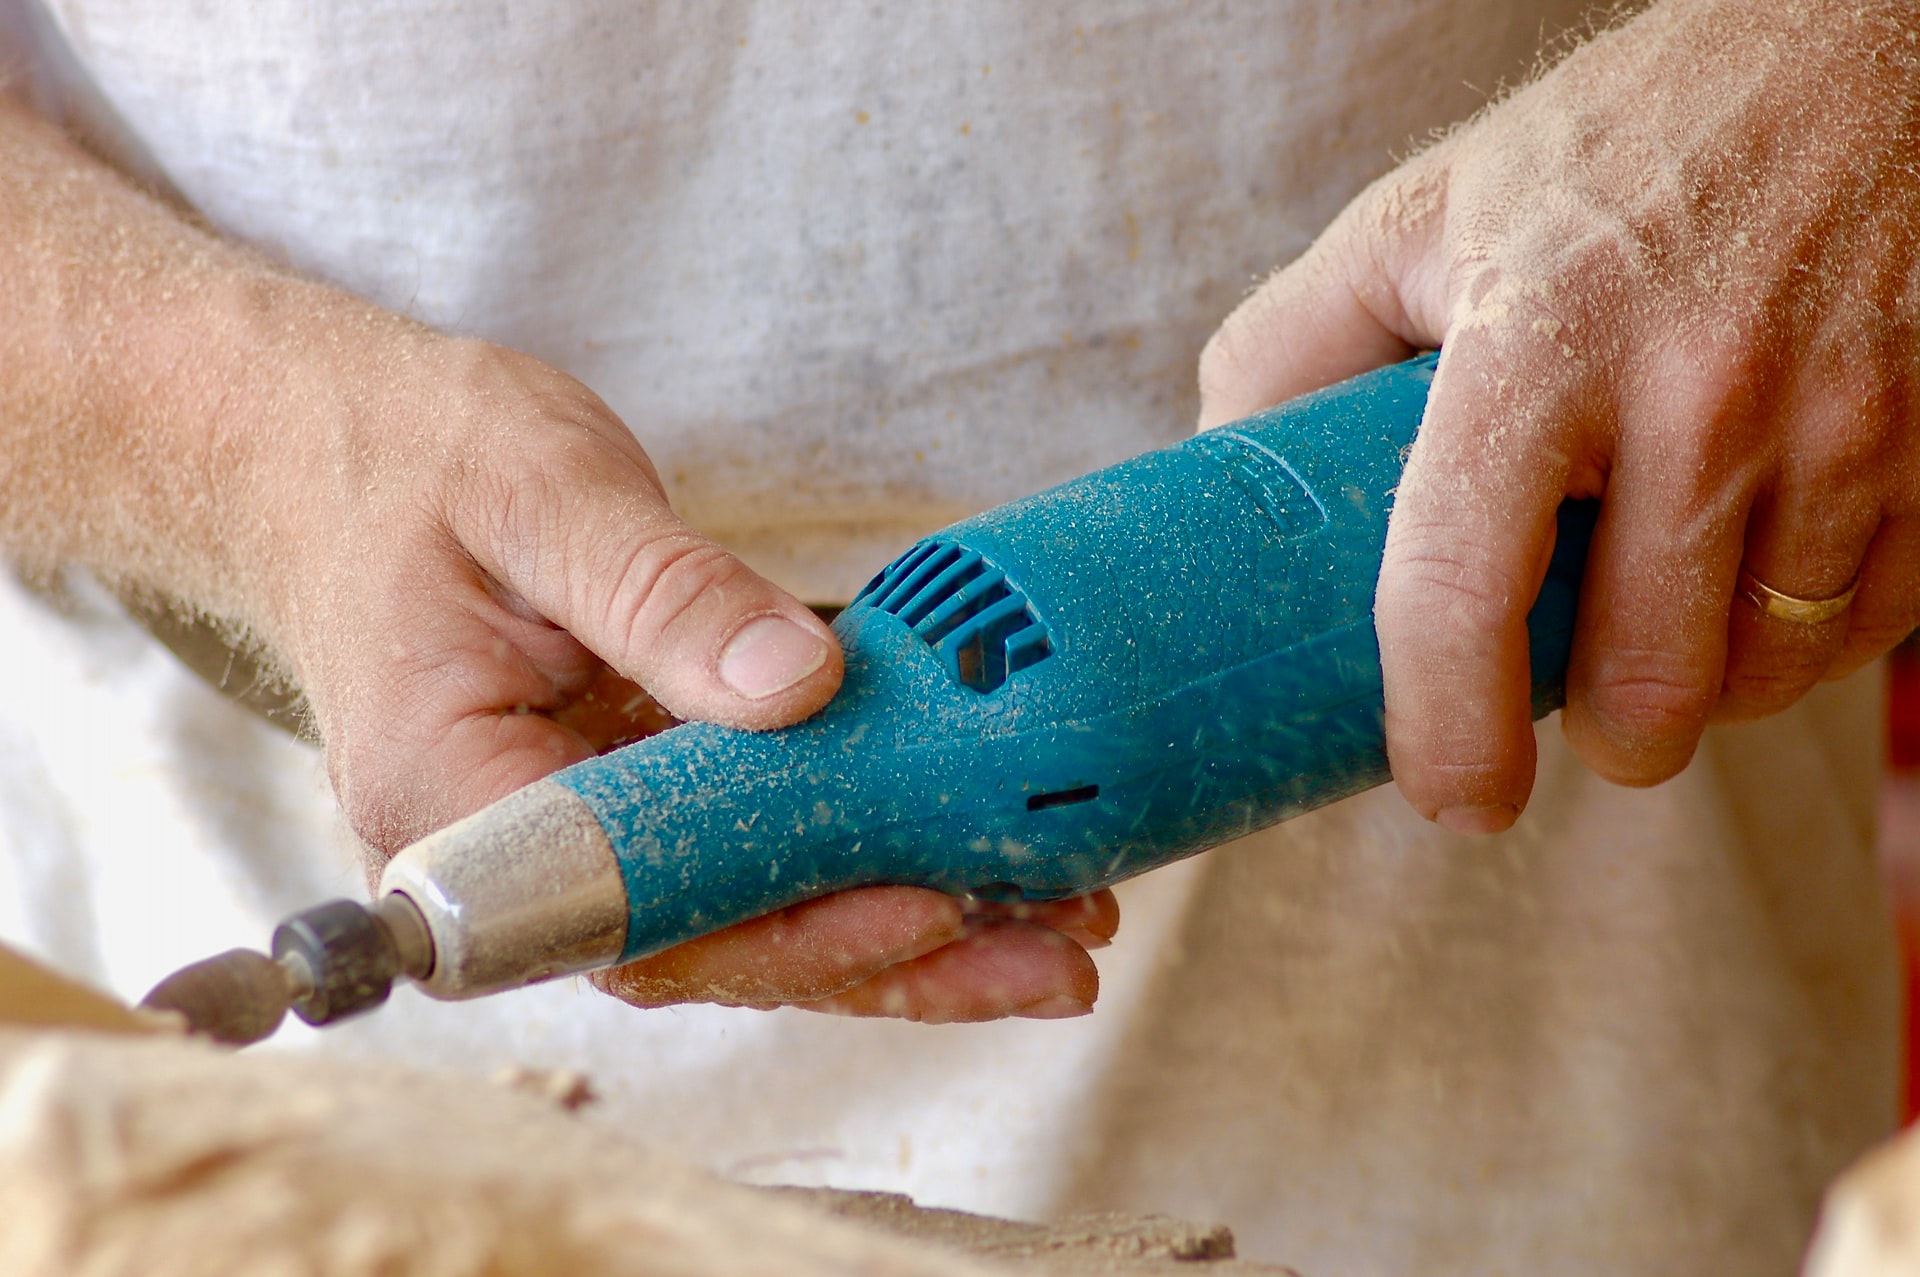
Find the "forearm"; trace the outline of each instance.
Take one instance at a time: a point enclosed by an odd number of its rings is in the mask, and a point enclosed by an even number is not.
[[[300,447],[281,427],[289,398],[321,394],[304,358],[322,329],[409,328],[401,320],[277,269],[253,253],[223,242],[89,155],[20,106],[0,96],[0,458],[0,551],[30,567],[81,564],[122,585],[155,590],[236,623],[271,630],[279,608],[277,547],[299,532],[284,522],[299,493],[286,490],[298,466],[267,464],[267,450]]]

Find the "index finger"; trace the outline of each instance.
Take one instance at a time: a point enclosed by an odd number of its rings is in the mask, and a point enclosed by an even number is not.
[[[1558,507],[1567,495],[1579,436],[1571,368],[1542,377],[1521,375],[1522,360],[1477,329],[1455,336],[1443,350],[1423,423],[1396,494],[1374,603],[1385,696],[1387,750],[1395,779],[1406,798],[1420,813],[1461,834],[1498,832],[1512,825],[1530,795],[1535,763],[1527,618],[1551,555]]]

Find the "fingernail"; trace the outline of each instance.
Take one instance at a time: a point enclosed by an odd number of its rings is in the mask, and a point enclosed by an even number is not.
[[[734,691],[750,700],[763,699],[793,687],[827,663],[828,645],[816,634],[778,615],[767,615],[748,622],[727,642],[718,662],[719,678]]]
[[[1453,832],[1464,835],[1482,835],[1502,832],[1511,826],[1518,816],[1518,808],[1510,804],[1496,804],[1483,807],[1460,806],[1441,810],[1435,816],[1436,823]]]
[[[1055,995],[1018,1009],[1014,1014],[1020,1018],[1048,1020],[1070,1018],[1086,1015],[1092,1011],[1091,1005],[1069,995]]]

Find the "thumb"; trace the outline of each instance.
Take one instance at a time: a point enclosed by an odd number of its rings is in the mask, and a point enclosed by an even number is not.
[[[1276,273],[1242,302],[1209,341],[1200,359],[1201,429],[1210,429],[1440,343],[1442,317],[1436,272],[1421,269],[1438,243],[1444,208],[1444,181],[1439,163],[1429,154],[1380,179],[1354,200],[1299,259]]]
[[[652,467],[624,427],[586,429],[519,473],[528,476],[476,522],[489,533],[477,544],[463,535],[476,559],[528,603],[678,717],[762,730],[797,722],[823,707],[839,687],[843,666],[836,637],[810,609],[681,521],[670,508]]]

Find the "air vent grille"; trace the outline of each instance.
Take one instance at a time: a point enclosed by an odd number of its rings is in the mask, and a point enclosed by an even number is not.
[[[990,692],[1005,684],[1010,675],[1045,658],[1053,651],[1050,636],[1022,593],[985,557],[956,543],[937,541],[922,542],[874,578],[853,602],[895,615],[938,653],[957,681],[980,692]]]

